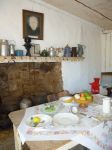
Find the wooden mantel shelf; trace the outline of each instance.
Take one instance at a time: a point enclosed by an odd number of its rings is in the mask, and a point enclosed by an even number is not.
[[[79,61],[84,59],[84,57],[39,57],[33,56],[35,57],[23,56],[5,56],[7,57],[3,56],[0,56],[0,63],[6,63],[21,62],[55,62],[70,61]]]

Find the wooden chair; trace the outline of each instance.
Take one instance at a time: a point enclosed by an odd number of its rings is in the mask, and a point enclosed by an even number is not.
[[[69,96],[70,95],[69,91],[65,90],[62,91],[58,93],[57,94],[58,99],[61,97],[65,96]]]
[[[52,95],[47,95],[47,101],[49,102],[56,101],[58,98],[56,94],[50,94]]]
[[[61,92],[49,95],[47,95],[47,101],[50,102],[58,100],[59,98],[65,96],[69,96],[71,94],[66,90],[65,90],[61,91]]]

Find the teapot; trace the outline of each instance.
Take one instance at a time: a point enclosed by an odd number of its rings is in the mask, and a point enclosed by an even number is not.
[[[52,47],[50,47],[49,50],[49,56],[51,57],[55,57],[56,56],[56,52],[54,48]]]
[[[64,49],[64,57],[71,57],[71,49],[68,44],[67,44],[65,48]]]

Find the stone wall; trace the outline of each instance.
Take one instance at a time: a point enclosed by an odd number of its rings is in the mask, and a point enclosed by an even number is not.
[[[63,87],[62,81],[61,64],[62,63],[11,63],[9,64],[0,64],[0,94],[2,102],[3,103],[9,103],[9,101],[14,101],[19,100],[23,97],[30,97],[33,95],[39,96],[51,93],[56,93],[60,91],[62,91]]]

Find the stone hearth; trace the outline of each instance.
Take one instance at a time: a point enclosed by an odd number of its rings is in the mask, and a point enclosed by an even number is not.
[[[27,97],[29,98],[33,95],[39,96],[42,95],[46,95],[52,93],[56,93],[63,90],[62,78],[61,67],[61,63],[52,63],[47,62],[45,63],[14,63],[0,64],[0,96],[3,104],[4,103],[10,103],[8,104],[15,102],[13,103],[20,101],[23,97]]]

